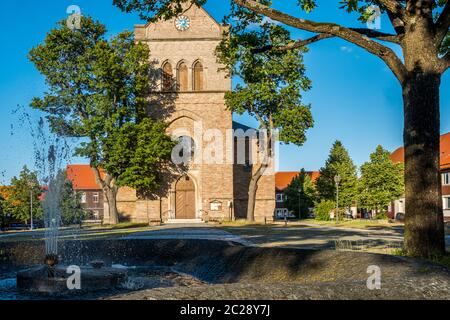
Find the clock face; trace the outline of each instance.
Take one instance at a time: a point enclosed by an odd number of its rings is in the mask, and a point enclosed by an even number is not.
[[[185,31],[189,29],[191,23],[190,19],[186,16],[179,16],[175,21],[175,25],[177,29],[181,31]]]

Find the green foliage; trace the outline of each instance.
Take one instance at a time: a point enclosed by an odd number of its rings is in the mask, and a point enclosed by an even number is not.
[[[36,221],[42,218],[42,208],[40,202],[40,197],[42,193],[41,187],[38,180],[37,173],[31,171],[25,166],[24,166],[18,177],[12,177],[11,184],[10,194],[7,200],[4,202],[7,212],[11,214],[14,219],[23,222],[29,222],[31,217],[31,197],[33,204],[33,219]]]
[[[59,135],[84,138],[75,154],[88,158],[93,167],[105,168],[107,173],[112,176],[114,181],[130,186],[157,187],[157,179],[154,175],[159,164],[165,160],[169,160],[168,152],[171,145],[168,137],[164,137],[164,126],[147,118],[148,94],[152,85],[149,80],[150,66],[149,49],[146,44],[136,43],[131,32],[123,32],[109,40],[106,39],[106,27],[89,17],[83,17],[80,30],[70,30],[64,21],[59,23],[58,27],[50,31],[42,44],[31,50],[30,59],[45,77],[49,90],[42,98],[33,98],[32,107],[45,112],[53,131]],[[151,132],[140,132],[140,130],[155,130]],[[149,140],[156,138],[155,143]],[[129,150],[125,147],[136,148]]]
[[[63,225],[74,225],[76,224],[81,225],[82,222],[88,215],[87,211],[82,207],[81,198],[81,194],[73,189],[73,185],[71,181],[67,179],[66,171],[60,171],[56,178],[59,182],[62,187],[60,191],[60,205],[61,221]]]
[[[303,219],[308,218],[309,209],[314,207],[314,203],[317,195],[315,185],[309,176],[303,168],[297,177],[295,177],[286,189],[284,193],[287,198],[285,202],[286,207],[291,211],[296,212],[298,217]]]
[[[136,125],[136,124],[129,123],[114,131],[104,146],[105,154],[105,165],[104,169],[111,174],[118,177],[117,186],[128,186],[143,192],[147,191],[156,190],[163,182],[163,174],[167,165],[167,160],[171,158],[171,153],[176,144],[166,133],[166,127],[163,123],[154,121],[148,118],[146,118]]]
[[[377,210],[381,211],[393,201],[401,197],[404,193],[404,185],[403,164],[395,164],[391,161],[389,151],[385,150],[382,146],[378,146],[375,152],[370,155],[370,161],[365,163],[361,167],[361,177],[358,184],[358,198],[361,206],[370,210]]]
[[[7,221],[8,220],[6,208],[7,208],[7,204],[5,199],[0,195],[0,229],[6,227]]]
[[[113,4],[125,12],[137,12],[143,20],[154,21],[161,19],[169,19],[179,15],[184,11],[187,5],[203,6],[208,0],[113,0]],[[344,10],[350,14],[356,13],[359,21],[363,23],[367,22],[373,13],[370,6],[378,6],[382,14],[388,12],[382,1],[376,0],[339,0],[337,4],[339,8]],[[248,9],[241,7],[232,0],[230,2],[232,14],[226,19],[229,24],[230,17],[241,28],[245,28],[253,24],[261,21],[262,17]],[[319,6],[317,0],[297,0],[297,4],[299,8],[309,14]],[[447,0],[438,0],[432,2],[432,8],[434,16],[438,16],[442,11],[443,6],[447,3]],[[442,44],[440,51],[443,56],[449,50],[449,37],[448,35]],[[258,2],[269,6],[272,4],[272,0],[259,0]],[[397,1],[400,6],[405,7],[405,1]]]
[[[341,177],[341,181],[339,185],[339,207],[349,207],[357,198],[357,175],[356,168],[349,154],[340,141],[336,141],[333,145],[328,158],[324,167],[320,168],[320,175],[316,183],[320,199],[335,201],[336,197],[336,186],[334,178],[338,173]]]
[[[316,203],[315,208],[315,219],[321,221],[331,221],[330,214],[335,208],[337,204],[333,201],[323,199]]]
[[[161,18],[164,19],[169,19],[175,16],[180,15],[183,11],[183,4],[193,4],[199,6],[204,5],[208,0],[113,0],[113,4],[120,8],[123,11],[128,12],[137,11],[142,19],[150,21],[155,21]]]
[[[229,33],[217,48],[217,54],[220,62],[226,65],[232,76],[237,76],[244,82],[237,85],[233,92],[226,93],[226,102],[229,109],[239,114],[247,113],[256,118],[264,129],[268,130],[270,135],[272,130],[280,129],[279,139],[283,142],[301,145],[306,141],[306,131],[313,126],[314,122],[310,111],[310,106],[302,103],[302,91],[310,90],[311,82],[306,76],[303,61],[303,53],[307,49],[299,48],[288,50],[272,50],[260,52],[260,48],[275,46],[286,45],[290,43],[290,33],[282,27],[269,22],[263,22],[259,16],[247,17],[247,29],[241,25],[232,25]],[[241,15],[250,14],[235,6],[236,11],[231,15]]]

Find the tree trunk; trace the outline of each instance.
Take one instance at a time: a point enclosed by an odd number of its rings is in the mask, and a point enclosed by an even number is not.
[[[405,249],[409,255],[421,257],[429,257],[433,255],[445,253],[445,240],[443,216],[440,163],[440,106],[439,97],[440,75],[436,73],[412,71],[403,86],[405,124],[404,133],[405,159],[406,212],[405,219]]]
[[[108,203],[109,214],[110,220],[110,224],[115,225],[119,223],[119,217],[117,207],[117,203],[116,199],[117,195],[117,187],[113,186],[114,187],[109,187],[104,188],[104,192]]]
[[[248,221],[253,222],[255,221],[255,213],[256,199],[258,187],[258,183],[262,176],[263,176],[264,172],[265,165],[260,165],[259,167],[253,175],[250,181],[249,188],[248,197],[247,218]]]
[[[117,207],[117,201],[116,199],[118,191],[118,188],[115,183],[115,180],[110,174],[106,173],[104,179],[103,179],[101,174],[100,169],[95,166],[92,166],[96,179],[97,183],[101,185],[103,191],[108,203],[108,211],[110,219],[110,224],[115,225],[119,223],[119,217]]]

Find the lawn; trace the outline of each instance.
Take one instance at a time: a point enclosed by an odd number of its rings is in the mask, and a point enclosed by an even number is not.
[[[364,229],[381,229],[402,228],[404,224],[400,222],[393,222],[389,220],[366,220],[362,219],[352,220],[347,220],[337,223],[334,221],[320,221],[313,219],[306,219],[304,220],[288,221],[287,227],[294,227],[292,228],[305,227],[316,226],[345,228]],[[244,220],[239,220],[232,222],[224,222],[220,224],[220,227],[226,227],[269,228],[286,227],[285,223],[284,221],[278,221],[271,223],[266,224],[260,223],[251,223]]]

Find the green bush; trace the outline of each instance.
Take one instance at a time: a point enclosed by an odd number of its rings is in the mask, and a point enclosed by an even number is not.
[[[330,212],[335,208],[335,202],[334,202],[330,200],[321,200],[321,201],[315,204],[315,218],[316,220],[325,221],[329,221],[331,220],[330,216]]]

